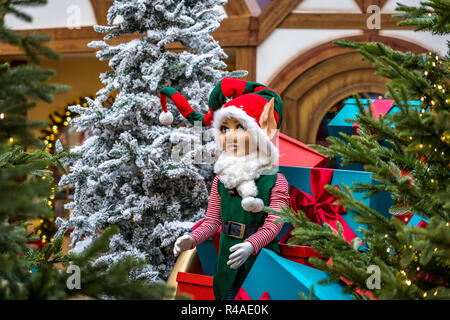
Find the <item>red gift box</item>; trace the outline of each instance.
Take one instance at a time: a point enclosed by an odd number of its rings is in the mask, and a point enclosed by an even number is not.
[[[178,283],[177,288],[177,294],[183,293],[192,296],[194,300],[215,300],[213,290],[213,277],[199,274],[178,271],[176,279]]]
[[[279,132],[278,148],[280,156],[279,159],[279,166],[313,167],[325,167],[327,163],[328,157],[309,147],[305,144],[291,137]]]
[[[320,254],[313,250],[313,248],[309,246],[293,245],[289,245],[286,243],[290,236],[291,231],[295,228],[291,227],[288,231],[279,242],[280,250],[280,256],[281,256],[292,261],[307,265],[311,267],[317,268],[308,262],[308,258],[312,257],[316,257],[324,259]],[[362,289],[357,289],[355,290],[362,298],[364,294],[373,300],[377,300],[370,291]],[[341,276],[341,281],[348,285],[353,283]],[[332,268],[332,260],[328,258],[327,263]]]
[[[396,218],[402,222],[403,224],[407,225],[408,223],[411,219],[413,215],[414,214],[402,214],[400,215],[395,215],[395,219]]]
[[[307,265],[308,266],[317,268],[308,262],[308,258],[313,257],[324,258],[320,254],[313,250],[313,248],[309,246],[295,245],[288,245],[287,242],[291,235],[291,231],[295,228],[292,225],[290,228],[280,240],[279,242],[280,252],[280,256],[292,261]]]

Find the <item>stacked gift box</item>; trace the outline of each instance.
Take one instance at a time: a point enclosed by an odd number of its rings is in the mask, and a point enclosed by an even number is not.
[[[414,214],[409,220],[407,224],[407,226],[417,228],[424,228],[427,226],[428,222],[428,221],[426,218],[422,217],[417,214]]]
[[[322,300],[351,300],[351,295],[342,293],[344,285],[339,283],[332,283],[325,285],[318,285],[318,281],[328,278],[327,273],[308,266],[285,258],[275,253],[274,251],[263,248],[259,253],[257,258],[237,295],[239,299],[243,294],[253,300],[258,300],[265,296],[269,299],[274,300],[294,300],[299,299],[299,293],[303,293],[306,297],[309,295],[312,285],[313,287],[314,298]]]
[[[350,123],[345,120],[355,120],[357,119],[356,115],[359,114],[359,109],[357,104],[357,100],[352,98],[353,99],[347,99],[343,107],[333,119],[328,123],[327,127],[329,135],[334,137],[343,138],[340,134],[341,132],[350,136],[352,135],[357,134],[358,125],[355,123]],[[391,115],[401,110],[395,105],[393,100],[379,99],[360,99],[360,104],[363,106],[371,106],[373,119],[379,120],[380,115]],[[362,164],[354,163],[342,167],[340,158],[337,158],[338,166],[340,169],[355,170],[363,170]],[[408,101],[408,105],[417,108],[421,105],[421,101]],[[367,107],[364,111],[369,112],[369,108]]]
[[[345,121],[347,120],[356,120],[359,113],[359,110],[356,99],[351,98],[346,100],[345,104],[335,117],[328,123],[327,127],[329,135],[343,139],[340,133],[348,135],[357,135],[358,124]],[[369,105],[372,112],[372,117],[376,120],[378,120],[380,116],[391,115],[401,110],[395,104],[394,100],[382,99],[360,99],[359,102],[365,108],[365,112],[369,112]],[[363,171],[363,166],[358,163],[352,163],[342,167],[341,160],[338,156],[337,159],[338,169],[355,170]],[[414,214],[407,211],[406,213],[397,215],[396,217],[405,224],[408,224]],[[422,103],[419,101],[408,101],[407,104],[412,107],[418,109]],[[393,204],[392,200],[384,194],[378,196],[383,199],[387,199],[389,208]],[[385,145],[382,140],[380,144]]]
[[[312,257],[325,258],[308,246],[287,244],[289,239],[292,227],[280,238],[280,255],[270,250],[262,249],[237,295],[237,300],[244,296],[256,300],[264,296],[274,300],[287,300],[298,299],[299,291],[308,297],[312,285],[315,299],[338,300],[352,299],[350,295],[342,293],[343,289],[349,282],[345,280],[325,285],[319,285],[318,282],[328,278],[327,273],[313,267],[307,260]],[[323,188],[326,183],[339,188],[344,184],[351,187],[354,182],[367,183],[373,183],[371,172],[331,169],[280,166],[280,172],[284,174],[289,183],[291,198],[291,208],[302,209],[310,220],[320,224],[327,223],[336,228],[336,221],[340,221],[344,228],[344,236],[349,242],[356,236],[362,236],[360,229],[366,227],[354,221],[355,212],[331,205],[337,200]],[[384,197],[373,197],[364,199],[362,194],[354,193],[355,198],[388,217],[388,211],[390,202],[385,193]],[[363,245],[359,250],[365,250]],[[269,274],[275,276],[263,276]]]

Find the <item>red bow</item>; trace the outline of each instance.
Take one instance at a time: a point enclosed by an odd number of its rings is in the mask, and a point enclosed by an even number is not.
[[[252,300],[243,287],[241,287],[236,295],[234,300]],[[267,291],[265,291],[262,295],[259,300],[270,300],[269,295]]]
[[[299,209],[304,212],[310,221],[315,222],[321,225],[328,223],[337,233],[337,226],[336,221],[340,222],[343,228],[343,236],[350,244],[352,239],[356,237],[356,235],[350,228],[340,214],[346,212],[345,207],[332,204],[339,199],[327,191],[324,186],[331,183],[333,175],[333,170],[318,168],[311,168],[310,181],[312,196],[302,191],[297,189],[293,186],[290,186],[290,207],[297,213]]]

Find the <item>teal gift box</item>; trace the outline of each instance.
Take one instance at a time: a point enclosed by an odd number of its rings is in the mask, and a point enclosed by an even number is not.
[[[218,252],[219,248],[219,243],[221,227],[217,233],[208,239],[201,243],[196,246],[197,254],[199,258],[204,274],[208,276],[214,276],[215,272],[215,266]],[[189,230],[192,231],[199,227],[203,222],[205,220],[201,220]]]
[[[285,223],[287,222],[283,223],[282,229],[281,229],[280,233],[276,236],[276,240],[281,240],[281,239],[291,227],[292,225],[289,223]]]
[[[344,283],[335,282],[328,284],[319,285],[318,281],[329,278],[326,272],[286,259],[280,256],[273,251],[263,248],[258,255],[243,284],[240,290],[244,292],[252,300],[258,300],[262,296],[268,294],[268,299],[273,300],[299,300],[299,291],[307,297],[313,284],[314,299],[325,300],[352,300],[351,294],[344,294],[342,291],[345,286]]]
[[[407,226],[416,228],[421,227],[421,228],[425,228],[429,222],[428,219],[425,218],[418,215],[419,214],[414,214],[407,224]]]
[[[314,198],[309,205],[315,210],[320,207],[319,204],[324,199],[317,199],[317,189],[324,188],[317,185],[317,178],[322,175],[332,176],[330,181],[321,182],[333,186],[337,186],[342,189],[342,184],[351,187],[354,182],[371,184],[375,182],[372,178],[372,173],[363,171],[358,171],[334,169],[296,167],[280,166],[279,171],[285,176],[288,181],[291,199],[291,209],[292,207],[293,197],[292,186]],[[361,201],[371,208],[376,210],[384,216],[390,218],[389,209],[393,203],[389,194],[385,192],[379,193],[369,198],[363,199],[363,193],[358,193],[354,192],[353,194],[356,200]],[[355,221],[356,214],[352,210],[348,210],[340,214],[350,228],[359,238],[363,235],[357,230],[360,228],[365,228],[366,226]],[[312,189],[316,190],[314,196]],[[305,212],[306,207],[301,209]],[[311,183],[316,184],[312,187]],[[314,170],[314,176],[311,175]]]
[[[203,271],[204,275],[210,276],[214,276],[215,272],[215,267],[218,253],[219,249],[221,226],[217,233],[208,239],[201,243],[196,246],[197,254],[199,258]],[[291,226],[292,225],[288,223],[284,223],[282,228],[280,232],[276,237],[277,240],[280,240],[284,234],[288,231]],[[202,220],[196,224],[189,230],[190,232],[194,230],[202,224],[204,220]]]
[[[339,133],[344,133],[348,135],[352,135],[357,134],[357,126],[358,125],[344,121],[347,119],[356,120],[356,116],[359,112],[356,99],[351,98],[347,100],[342,108],[334,118],[328,123],[327,127],[329,136],[334,136],[340,138],[342,138]],[[374,119],[378,119],[379,115],[392,114],[401,110],[395,105],[393,100],[377,99],[360,99],[360,103],[364,106],[371,104],[372,108],[372,112]],[[362,165],[356,163],[345,166],[342,166],[340,158],[337,158],[338,166],[340,169],[355,170],[363,170]],[[421,103],[420,101],[408,101],[408,105],[419,107]]]

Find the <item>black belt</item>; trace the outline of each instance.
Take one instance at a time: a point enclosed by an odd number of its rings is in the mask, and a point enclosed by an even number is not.
[[[227,221],[222,223],[222,230],[221,232],[231,237],[241,239],[246,238],[251,235],[255,233],[262,225],[260,223],[252,224],[244,224],[232,221]]]

